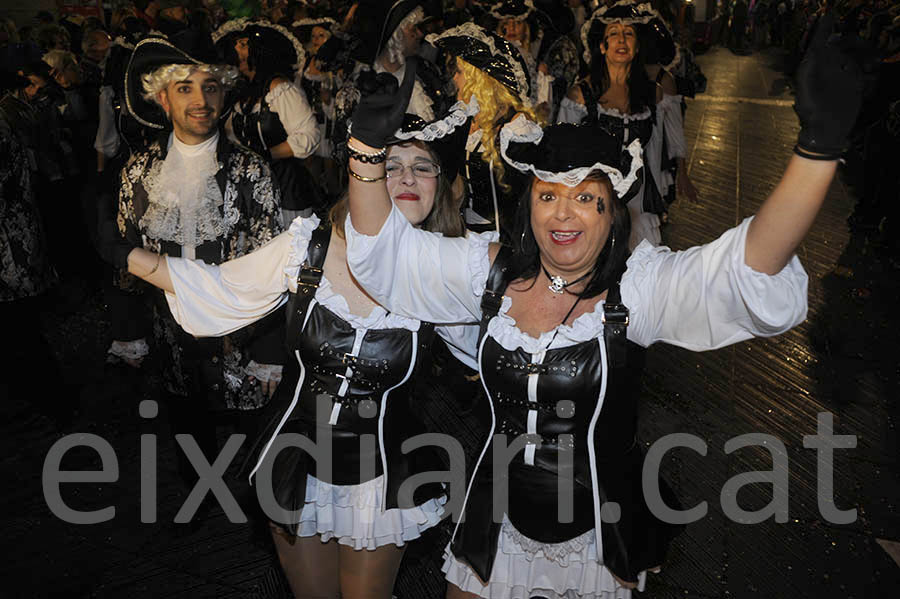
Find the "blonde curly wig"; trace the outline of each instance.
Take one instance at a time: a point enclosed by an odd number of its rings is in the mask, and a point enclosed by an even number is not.
[[[544,126],[546,122],[532,107],[528,106],[497,80],[463,59],[456,57],[457,68],[465,75],[465,81],[459,94],[459,99],[468,102],[474,94],[480,110],[474,117],[475,126],[483,132],[481,142],[483,147],[482,158],[485,163],[493,163],[499,184],[505,191],[509,191],[509,186],[503,181],[504,165],[497,142],[497,134],[502,125],[509,120],[504,118],[509,112],[525,114],[532,121]]]
[[[149,73],[142,75],[143,96],[145,100],[158,103],[158,93],[166,89],[171,81],[181,81],[187,79],[195,71],[202,71],[210,73],[226,90],[233,88],[240,76],[240,72],[236,67],[228,65],[188,64],[169,64],[158,68]]]

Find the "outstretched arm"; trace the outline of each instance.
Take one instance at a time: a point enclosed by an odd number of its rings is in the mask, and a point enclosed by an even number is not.
[[[859,67],[854,60],[838,47],[839,40],[830,39],[835,18],[829,14],[819,19],[813,39],[798,71],[795,109],[802,124],[795,152],[779,184],[763,204],[748,231],[745,252],[745,263],[753,269],[766,274],[775,274],[785,266],[810,228],[823,202],[836,170],[837,161],[846,147],[861,104],[862,81]]]
[[[168,267],[165,256],[151,252],[142,248],[135,248],[127,255],[128,268],[128,272],[169,293],[174,293],[175,290],[170,277]]]

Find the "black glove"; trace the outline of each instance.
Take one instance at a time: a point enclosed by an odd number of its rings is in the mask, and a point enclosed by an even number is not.
[[[417,58],[411,57],[407,59],[404,79],[399,88],[395,77],[387,73],[376,74],[372,71],[365,71],[360,74],[357,84],[361,94],[361,98],[351,117],[351,135],[368,146],[375,148],[383,148],[387,140],[401,127],[411,95],[416,76]]]
[[[835,20],[833,14],[829,13],[819,19],[812,39],[797,72],[795,111],[798,115],[802,127],[798,136],[797,150],[800,155],[815,154],[824,159],[838,159],[848,145],[848,138],[856,121],[862,102],[862,77],[860,68],[846,47],[850,41],[832,37]]]
[[[103,260],[117,268],[127,270],[128,265],[127,258],[131,251],[138,246],[127,241],[120,233],[114,219],[105,218],[100,220],[98,225],[97,246],[96,248]]]

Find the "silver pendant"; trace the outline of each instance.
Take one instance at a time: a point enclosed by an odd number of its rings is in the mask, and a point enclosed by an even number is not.
[[[551,284],[547,288],[552,292],[556,294],[562,294],[568,282],[560,276],[556,275],[550,277]]]

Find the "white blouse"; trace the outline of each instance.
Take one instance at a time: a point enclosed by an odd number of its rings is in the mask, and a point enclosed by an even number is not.
[[[223,336],[244,327],[262,318],[285,303],[289,292],[296,292],[297,276],[306,258],[309,241],[320,220],[316,216],[295,219],[287,230],[259,249],[236,259],[217,265],[181,258],[166,257],[167,264],[175,293],[166,292],[166,298],[174,318],[185,331],[198,337]],[[353,315],[345,298],[334,290],[327,278],[323,276],[314,296],[315,300],[357,329],[377,329],[400,328],[419,331],[420,320],[385,310],[382,306],[375,306],[367,316]],[[469,346],[477,340],[478,328],[473,326],[438,327],[437,332],[447,343],[452,353],[470,366],[476,366],[460,348]]]
[[[319,145],[321,136],[314,112],[309,105],[302,89],[292,82],[283,81],[265,95],[265,101],[273,112],[277,114],[287,135],[287,142],[295,158],[304,158],[312,154]],[[226,124],[226,132],[231,140],[236,143],[240,143],[234,135],[230,116]],[[258,112],[260,108],[259,101],[253,108],[253,112]],[[235,110],[240,110],[236,104]]]
[[[749,218],[711,243],[676,252],[642,242],[630,257],[621,282],[622,301],[630,309],[629,339],[645,347],[661,341],[696,351],[716,349],[756,336],[774,336],[784,332],[806,319],[808,277],[795,255],[783,270],[774,276],[756,272],[744,263],[744,249]],[[465,238],[446,238],[413,228],[395,207],[377,236],[365,236],[356,231],[348,218],[345,227],[351,272],[372,297],[396,314],[438,323],[474,322],[481,318],[480,300],[490,268],[488,246],[496,237],[494,233],[472,234]],[[500,313],[488,324],[488,333],[507,349],[521,348],[532,353],[546,348],[554,330],[535,338],[519,330],[508,313],[512,300],[505,296]],[[592,312],[585,313],[568,325],[561,325],[550,348],[562,347],[603,336],[602,300]],[[471,342],[466,348],[473,356],[477,347]]]

